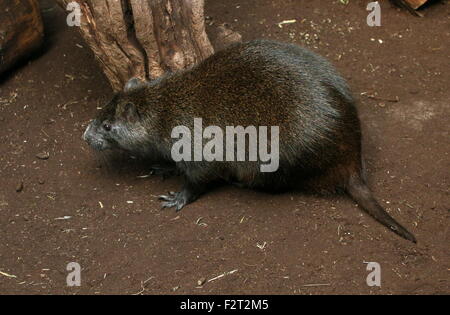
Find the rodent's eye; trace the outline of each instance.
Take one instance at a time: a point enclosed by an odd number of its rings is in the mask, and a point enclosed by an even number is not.
[[[108,132],[112,130],[110,129],[112,129],[110,124],[106,123],[103,125],[104,130],[108,131]]]

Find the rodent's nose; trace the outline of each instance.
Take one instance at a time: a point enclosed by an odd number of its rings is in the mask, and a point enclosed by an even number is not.
[[[92,141],[90,137],[84,137],[83,135],[83,140],[89,145],[91,145]]]
[[[89,143],[89,133],[92,127],[92,123],[90,123],[83,134],[82,137],[83,140]]]

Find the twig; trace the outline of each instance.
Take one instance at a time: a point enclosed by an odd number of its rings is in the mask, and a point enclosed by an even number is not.
[[[0,271],[0,275],[2,275],[8,278],[17,278],[17,276],[13,275]]]
[[[304,287],[316,287],[327,286],[331,286],[331,284],[307,284],[305,285],[301,285]]]
[[[228,272],[222,274],[218,276],[207,281],[208,283],[222,278],[226,276],[231,275],[239,271],[238,270],[237,268],[236,270],[235,270]]]
[[[146,285],[149,281],[153,279],[154,278],[153,276],[144,281],[141,281],[141,287],[142,289],[138,293],[132,294],[136,296],[139,295],[140,295],[146,291]]]
[[[399,97],[397,95],[394,99],[390,98],[385,98],[379,97],[374,94],[368,94],[368,92],[364,92],[360,94],[368,98],[376,100],[389,102],[393,102],[395,103],[400,101]]]

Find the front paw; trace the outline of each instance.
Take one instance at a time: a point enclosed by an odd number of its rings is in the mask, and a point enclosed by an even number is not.
[[[175,208],[177,212],[181,211],[188,203],[188,199],[185,192],[171,192],[167,195],[163,195],[159,196],[159,200],[163,201],[162,203],[162,207],[165,208]]]

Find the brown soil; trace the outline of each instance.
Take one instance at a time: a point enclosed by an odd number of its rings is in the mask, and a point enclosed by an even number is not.
[[[48,33],[47,48],[36,58],[3,79],[0,87],[1,157],[0,178],[0,293],[125,294],[142,293],[213,294],[345,294],[428,294],[449,293],[449,151],[450,80],[448,70],[450,51],[450,8],[448,3],[437,3],[423,10],[425,18],[417,18],[382,1],[382,27],[371,28],[366,25],[366,1],[354,1],[344,6],[339,1],[249,0],[209,0],[206,7],[211,31],[217,24],[228,23],[246,39],[269,38],[301,44],[327,56],[346,77],[359,101],[360,116],[364,127],[364,148],[371,186],[377,197],[392,215],[409,228],[418,237],[419,245],[407,242],[385,229],[359,210],[355,204],[345,197],[324,198],[292,193],[272,195],[225,186],[208,194],[182,212],[162,211],[156,195],[180,188],[181,180],[176,178],[164,181],[157,177],[139,178],[149,172],[136,162],[108,167],[91,152],[80,137],[87,123],[111,95],[111,91],[89,50],[75,30],[66,26],[64,13],[48,0],[42,4]],[[366,262],[379,262],[382,269],[382,288],[371,288],[366,285]],[[66,288],[66,265],[77,261],[82,267],[82,287]],[[198,279],[209,279],[234,270],[238,272],[198,287]],[[276,23],[292,19],[298,22],[280,27]],[[48,153],[48,160],[36,158],[42,152]],[[326,284],[322,286],[305,286],[309,284]]]

